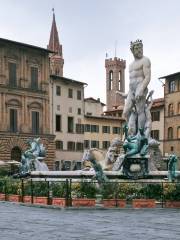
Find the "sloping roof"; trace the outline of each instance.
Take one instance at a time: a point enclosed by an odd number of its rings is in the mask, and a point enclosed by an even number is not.
[[[11,40],[2,38],[0,38],[0,42],[8,43],[21,46],[24,47],[31,48],[43,51],[49,53],[53,53],[53,51],[48,50],[48,49],[32,45],[24,43]]]
[[[153,102],[152,108],[160,107],[164,106],[164,98],[157,98],[159,99],[154,99]]]
[[[163,76],[158,79],[161,79],[173,77],[180,75],[180,72],[178,72],[164,76]]]
[[[53,80],[62,81],[68,84],[73,83],[83,85],[89,85],[87,83],[83,82],[82,82],[68,78],[55,75],[50,75],[50,76]]]
[[[104,113],[118,113],[123,111],[124,107],[122,106],[120,106],[116,109],[115,109],[104,111]]]
[[[101,99],[96,99],[92,97],[88,97],[90,98],[85,98],[84,101],[89,101],[95,103],[101,103],[101,105],[105,106],[107,105],[103,103],[99,100]]]

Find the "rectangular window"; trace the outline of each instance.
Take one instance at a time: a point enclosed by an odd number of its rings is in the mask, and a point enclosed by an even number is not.
[[[85,124],[85,128],[84,131],[87,132],[91,132],[91,125],[89,124]]]
[[[16,64],[14,63],[10,63],[9,61],[8,65],[9,73],[9,85],[12,87],[16,87],[17,85],[17,77],[16,68]]]
[[[64,141],[56,140],[55,144],[56,142],[56,150],[63,150],[63,142]]]
[[[110,133],[110,126],[102,126],[102,132],[105,133]]]
[[[70,171],[71,169],[71,161],[63,161],[62,168],[61,170],[64,171]]]
[[[151,112],[152,120],[153,121],[160,121],[160,111],[154,111],[156,112]]]
[[[35,134],[39,134],[39,112],[33,111],[32,112],[32,133]]]
[[[15,109],[10,109],[10,131],[13,132],[17,132],[17,110]]]
[[[67,149],[71,151],[75,151],[75,142],[71,142],[71,141],[67,143]]]
[[[81,115],[81,108],[78,108],[78,115]]]
[[[78,163],[77,161],[73,169],[74,170],[81,170],[82,169],[81,165],[82,163],[78,161]]]
[[[91,132],[99,132],[99,126],[97,125],[91,125]]]
[[[176,87],[175,84],[175,80],[171,80],[170,82],[169,80],[169,93],[174,92]]]
[[[91,148],[99,148],[99,141],[93,140],[91,142]]]
[[[56,115],[56,131],[59,132],[61,131],[61,115]]]
[[[113,134],[120,134],[120,127],[113,127]]]
[[[74,121],[73,117],[68,117],[68,133],[73,133],[74,129]]]
[[[31,67],[31,88],[35,90],[39,89],[38,88],[38,68],[36,67]]]
[[[68,89],[68,96],[69,98],[73,98],[73,89]]]
[[[77,99],[80,100],[81,100],[81,91],[79,89],[77,92]]]
[[[60,169],[60,161],[55,161],[55,171],[59,171]]]
[[[84,148],[88,149],[90,146],[90,141],[88,140],[84,140]]]
[[[102,144],[103,149],[108,149],[110,145],[110,141],[103,141]]]
[[[84,132],[84,125],[82,124],[76,124],[76,133],[81,134],[85,133]]]
[[[76,145],[76,150],[79,151],[83,151],[84,147],[83,143],[79,142],[77,142]]]
[[[59,96],[61,95],[61,87],[60,86],[56,86],[56,95]]]
[[[156,140],[159,140],[159,130],[152,130],[151,133],[151,137]]]
[[[57,111],[60,111],[60,105],[57,105]]]

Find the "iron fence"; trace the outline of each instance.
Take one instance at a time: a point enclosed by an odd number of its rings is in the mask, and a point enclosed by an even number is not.
[[[68,179],[52,181],[51,179],[17,179],[5,178],[0,180],[0,200],[8,201],[16,201],[14,196],[19,196],[18,198],[20,202],[28,203],[33,204],[46,204],[50,205],[54,204],[58,205],[58,199],[62,200],[60,205],[60,200],[59,201],[59,205],[67,207],[70,206],[74,206],[73,203],[74,199],[94,199],[96,204],[100,204],[106,199],[115,199],[117,204],[118,200],[122,199],[126,201],[127,206],[132,204],[135,199],[154,199],[156,203],[156,206],[165,207],[168,201],[180,201],[180,182],[168,183],[170,182],[154,182],[132,181],[125,181],[119,180],[106,182],[99,185],[96,181],[89,180],[85,179],[81,180],[72,179]],[[62,203],[63,198],[65,203]]]

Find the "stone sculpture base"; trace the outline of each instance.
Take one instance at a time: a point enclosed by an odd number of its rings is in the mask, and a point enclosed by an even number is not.
[[[123,164],[123,172],[126,177],[130,179],[136,179],[145,178],[147,176],[148,172],[148,165],[149,155],[141,156],[138,154],[131,156],[126,159]]]

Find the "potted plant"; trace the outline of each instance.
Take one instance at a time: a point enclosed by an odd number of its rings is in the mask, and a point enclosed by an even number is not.
[[[138,186],[135,196],[135,197],[132,201],[133,208],[152,208],[156,207],[156,200],[159,200],[161,198],[162,194],[162,188],[160,184],[147,184],[144,186]]]
[[[0,201],[5,201],[5,197],[4,188],[4,179],[1,179],[0,182]]]
[[[124,208],[126,205],[126,196],[124,192],[122,191],[121,186],[119,183],[114,182],[110,182],[108,183],[104,183],[101,187],[101,192],[103,200],[103,203],[104,207],[119,207]]]
[[[27,180],[28,181],[24,181],[24,187],[23,198],[22,199],[24,203],[32,203],[32,199],[31,194],[32,194],[31,187],[31,182]]]
[[[48,182],[33,182],[33,203],[35,204],[39,204],[46,205],[48,202],[48,196],[47,198],[48,192],[48,185],[47,187]]]
[[[78,207],[81,206],[86,206],[90,207],[95,206],[95,200],[97,191],[97,187],[96,187],[95,183],[89,182],[82,182],[78,183],[72,183],[71,193],[72,199],[72,206]]]
[[[164,191],[165,203],[165,207],[172,208],[180,208],[180,184],[174,183],[166,183],[164,186]]]
[[[66,183],[64,182],[54,182],[52,183],[51,184],[52,197],[52,205],[56,205],[64,207],[66,206]]]
[[[6,178],[5,183],[6,192],[8,196],[7,199],[9,201],[16,202],[20,202],[21,200],[21,183],[20,181],[9,178]]]

